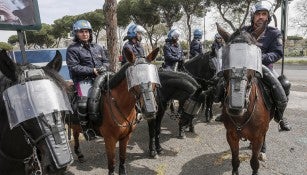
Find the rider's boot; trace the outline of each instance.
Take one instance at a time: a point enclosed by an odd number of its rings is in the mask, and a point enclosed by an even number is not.
[[[282,131],[290,131],[291,129],[290,125],[289,124],[283,117],[284,112],[286,108],[288,100],[288,98],[282,85],[279,81],[273,74],[266,66],[263,66],[263,78],[266,83],[268,83],[271,88],[272,92],[272,96],[276,107],[274,120],[279,123],[281,132]]]
[[[282,75],[278,77],[278,79],[282,86],[284,90],[287,97],[287,99],[290,93],[291,84],[287,78],[283,75]],[[284,119],[279,122],[281,130],[284,131],[290,131],[291,129],[290,125],[289,124],[286,119],[285,117]]]
[[[93,129],[89,127],[89,122],[87,114],[87,97],[83,96],[84,97],[79,97],[79,99],[77,105],[78,106],[77,110],[78,116],[80,123],[81,128],[82,128],[85,139],[89,141],[92,140],[96,138],[96,135]]]
[[[101,93],[104,88],[103,87],[104,82],[107,77],[108,74],[105,72],[103,73],[97,77],[96,78],[93,85],[89,91],[87,106],[88,106],[88,115],[90,120],[94,122],[100,120],[98,119],[102,119],[101,115],[99,111],[99,107],[101,107],[103,102],[101,98]]]

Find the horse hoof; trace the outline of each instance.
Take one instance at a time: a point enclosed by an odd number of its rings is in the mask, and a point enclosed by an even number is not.
[[[181,139],[185,139],[186,137],[185,133],[184,135],[182,134],[181,134],[176,138]]]
[[[150,151],[149,156],[151,157],[149,158],[157,159],[158,157],[157,152],[155,151]]]
[[[239,175],[239,171],[232,171],[232,175]]]
[[[164,153],[163,149],[158,149],[160,150],[157,150],[158,155],[160,155],[164,154]]]
[[[265,162],[267,161],[267,158],[265,153],[261,152],[259,154],[258,160]],[[254,174],[253,173],[253,175],[254,175]]]

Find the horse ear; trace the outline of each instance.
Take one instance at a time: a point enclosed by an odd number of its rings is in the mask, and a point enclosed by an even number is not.
[[[216,24],[218,33],[221,35],[225,42],[228,42],[230,38],[230,34],[217,23]]]
[[[54,58],[44,67],[46,67],[50,69],[52,69],[58,72],[59,72],[62,66],[62,57],[61,53],[57,50],[56,49],[56,54]]]
[[[136,59],[136,57],[132,51],[128,48],[124,48],[124,53],[127,59],[130,63],[134,63]]]
[[[7,51],[6,50],[2,50],[0,53],[0,71],[8,78],[13,81],[17,81],[18,77],[17,75],[18,67],[16,63],[12,61],[12,59],[7,55]]]
[[[159,47],[155,49],[145,58],[150,62],[153,61],[155,59],[159,52]]]

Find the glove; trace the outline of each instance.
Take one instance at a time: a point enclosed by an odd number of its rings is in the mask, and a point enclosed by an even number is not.
[[[100,66],[102,67],[96,69],[99,74],[103,74],[102,73],[107,71],[107,70],[104,66]]]

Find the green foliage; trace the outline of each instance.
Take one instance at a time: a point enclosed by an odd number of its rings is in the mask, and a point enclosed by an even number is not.
[[[302,40],[303,38],[304,37],[296,36],[287,36],[287,40],[297,40],[295,41],[299,40]]]
[[[155,5],[153,4],[151,0],[121,0],[118,5],[117,9],[117,13],[118,25],[122,27],[126,26],[132,21],[144,27],[148,26],[147,27],[155,25],[160,23],[160,16]]]
[[[13,50],[13,46],[9,44],[4,42],[0,42],[0,49],[3,49],[9,51]]]
[[[181,11],[181,5],[180,5],[178,0],[152,0],[152,3],[156,6],[158,11],[160,14],[162,23],[166,23],[167,28],[168,26],[168,30],[172,29],[173,23],[178,21],[182,18],[183,14]]]
[[[26,31],[27,44],[29,45],[33,45],[35,49],[38,45],[40,48],[44,48],[44,46],[48,48],[52,46],[54,44],[55,40],[53,36],[51,35],[50,34],[52,29],[51,25],[42,23],[42,26],[41,30],[37,31]]]
[[[8,43],[13,45],[17,43],[18,41],[19,43],[18,36],[19,35],[11,35],[8,39]]]

